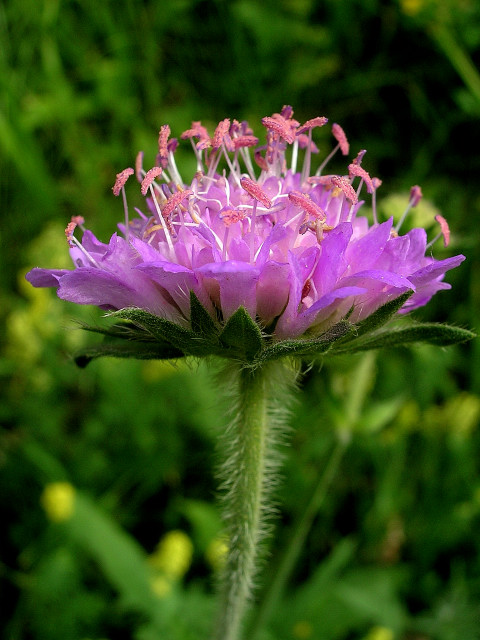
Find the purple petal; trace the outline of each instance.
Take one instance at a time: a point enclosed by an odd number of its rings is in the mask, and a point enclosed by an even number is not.
[[[326,235],[322,243],[322,251],[312,278],[319,296],[331,290],[336,286],[337,281],[345,269],[345,262],[344,255],[352,235],[352,225],[349,223],[342,223],[337,227]]]
[[[392,225],[392,219],[391,219],[373,228],[364,236],[357,240],[353,240],[350,244],[345,253],[345,258],[352,274],[353,273],[367,269],[373,265],[375,261],[382,253],[386,244],[390,237],[390,233]]]
[[[256,316],[256,287],[260,273],[259,269],[247,263],[234,261],[225,261],[227,262],[212,263],[204,265],[195,271],[201,274],[206,280],[210,279],[219,286],[219,301],[225,321],[242,305],[254,320]],[[210,288],[213,294],[215,301],[215,293],[214,289]],[[209,282],[204,283],[208,289]]]
[[[159,284],[165,289],[179,307],[185,316],[189,318],[190,312],[190,291],[193,291],[200,301],[207,309],[213,313],[213,309],[211,301],[202,288],[192,270],[174,263],[163,261],[158,261],[151,263],[142,263],[135,268],[140,271]]]
[[[71,270],[60,269],[58,270],[52,269],[34,268],[25,275],[26,280],[34,286],[38,288],[43,287],[53,287],[57,288],[59,285],[59,281],[61,277],[72,272]]]
[[[81,268],[69,273],[61,278],[58,293],[59,298],[80,304],[90,304],[105,308],[118,309],[130,307],[139,307],[166,318],[171,319],[178,319],[179,314],[177,310],[164,299],[151,283],[140,272],[134,287],[128,285],[117,275],[95,268]]]
[[[288,278],[290,269],[289,265],[271,261],[266,263],[261,272],[257,287],[257,314],[264,325],[267,326],[281,313],[287,304],[289,292],[289,282]]]

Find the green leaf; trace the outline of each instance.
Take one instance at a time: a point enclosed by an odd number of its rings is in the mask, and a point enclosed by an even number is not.
[[[342,347],[335,349],[334,353],[339,354],[350,353],[386,347],[396,347],[418,342],[422,342],[432,344],[439,346],[446,346],[465,342],[474,338],[477,335],[468,330],[438,323],[420,323],[402,328],[393,329],[389,331],[383,331],[372,334],[360,341],[347,344],[344,348]]]
[[[193,332],[199,335],[206,340],[216,343],[218,342],[218,338],[219,330],[216,324],[208,312],[198,299],[192,290],[190,296],[191,327]]]
[[[259,327],[248,313],[244,307],[240,307],[229,319],[225,325],[223,330],[219,337],[221,344],[232,350],[234,355],[251,361],[262,348],[262,335]]]
[[[212,353],[211,345],[207,343],[190,330],[184,328],[179,325],[165,319],[149,313],[141,309],[133,308],[128,308],[112,313],[112,316],[127,319],[148,332],[158,341],[162,343],[168,342],[174,347],[185,355],[192,355],[203,356]]]
[[[323,334],[317,337],[308,339],[286,340],[277,342],[264,349],[258,358],[258,362],[263,362],[276,359],[287,356],[309,357],[323,354],[330,349],[334,342],[346,336],[352,329],[352,325],[343,319]]]
[[[184,353],[167,342],[152,341],[144,342],[145,341],[123,339],[115,340],[106,340],[102,343],[85,348],[74,357],[75,362],[80,368],[84,368],[94,359],[104,356],[120,358],[132,358],[145,360],[150,359],[173,359],[183,357]]]
[[[355,324],[351,337],[346,337],[345,342],[352,340],[378,329],[389,321],[403,306],[408,299],[413,295],[414,291],[408,291],[383,305],[365,319]]]

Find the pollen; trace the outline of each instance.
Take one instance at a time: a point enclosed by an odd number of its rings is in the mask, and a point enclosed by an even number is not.
[[[329,120],[325,117],[316,117],[306,121],[302,126],[297,129],[296,134],[298,135],[310,130],[316,127],[321,127],[325,125]]]
[[[438,223],[440,226],[442,236],[443,234],[444,242],[444,247],[447,247],[450,241],[450,231],[449,226],[445,218],[439,214],[435,216],[435,219]]]
[[[342,127],[339,124],[335,123],[332,126],[332,133],[339,145],[341,151],[343,155],[348,155],[350,147],[348,140],[344,131]]]
[[[135,171],[131,168],[127,168],[122,171],[116,175],[116,180],[112,190],[115,196],[118,196],[128,179]]]
[[[141,184],[141,192],[144,197],[148,190],[156,178],[162,173],[163,169],[157,166],[149,170],[146,174]]]
[[[164,169],[168,166],[168,139],[170,135],[171,130],[168,124],[167,125],[163,125],[160,129],[158,141],[159,155],[158,153],[160,166]]]
[[[351,163],[348,168],[350,177],[360,177],[365,183],[367,188],[367,192],[371,194],[374,190],[372,179],[366,170],[363,169],[359,164],[355,163]]]
[[[193,189],[186,189],[184,190],[178,191],[170,196],[165,204],[162,209],[162,215],[166,218],[171,215],[174,209],[184,201],[188,197],[193,194]]]
[[[265,193],[259,185],[248,177],[243,177],[240,181],[242,188],[251,196],[256,200],[260,202],[269,210],[272,206],[272,202]]]
[[[350,204],[358,204],[358,198],[355,191],[347,179],[343,177],[339,176],[332,176],[331,179],[332,184],[339,189],[344,193],[346,199],[352,203]]]
[[[295,191],[291,191],[288,195],[288,199],[296,206],[302,208],[306,212],[316,218],[326,219],[326,215],[325,211],[314,202],[309,195],[301,192]]]
[[[262,120],[262,124],[270,131],[274,132],[290,144],[294,142],[295,138],[295,134],[292,130],[286,119],[281,116],[276,118],[272,117],[264,117]]]

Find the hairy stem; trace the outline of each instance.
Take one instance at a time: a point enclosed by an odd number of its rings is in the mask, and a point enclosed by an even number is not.
[[[285,394],[295,377],[294,372],[278,362],[255,369],[246,368],[239,364],[231,364],[222,372],[221,379],[232,401],[232,421],[223,438],[223,461],[220,470],[220,475],[225,524],[229,540],[229,547],[221,585],[220,610],[213,640],[238,640],[243,616],[258,566],[259,548],[267,530],[266,521],[271,510],[269,502],[270,489],[274,484],[280,456],[274,449],[286,412]],[[281,397],[281,402],[275,403],[274,396]]]

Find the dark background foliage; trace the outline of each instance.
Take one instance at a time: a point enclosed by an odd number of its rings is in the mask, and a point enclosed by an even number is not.
[[[1,251],[0,291],[2,400],[0,405],[1,621],[8,640],[206,637],[213,605],[212,550],[220,544],[214,480],[215,441],[224,421],[218,390],[203,365],[95,361],[86,371],[76,370],[69,355],[93,338],[75,329],[74,320],[98,321],[98,312],[58,301],[53,292],[31,289],[22,278],[30,266],[68,266],[62,230],[72,214],[82,215],[99,238],[107,239],[122,213],[110,190],[117,172],[132,163],[138,149],[145,150],[147,165],[153,161],[159,125],[169,122],[175,136],[200,118],[211,130],[222,117],[247,118],[259,134],[258,119],[292,103],[299,121],[323,114],[346,129],[353,149],[368,148],[364,166],[384,181],[379,197],[388,216],[399,197],[406,201],[411,184],[421,184],[426,200],[449,220],[454,241],[446,252],[436,244],[436,256],[464,252],[468,261],[448,276],[453,291],[441,293],[415,317],[479,329],[479,220],[480,8],[476,0],[254,0],[177,1],[11,0],[0,5],[0,149]],[[267,639],[472,640],[480,636],[478,420],[480,413],[479,341],[446,350],[423,347],[319,364],[305,375],[300,400],[292,412],[293,431],[279,497],[281,509],[272,564],[289,541],[305,503],[342,442],[337,471],[311,526],[286,589],[261,637]],[[178,548],[178,567],[193,542],[193,558],[186,574],[161,585],[141,599],[144,554],[152,554],[159,539],[176,529],[188,536]],[[66,523],[50,522],[40,501],[45,485],[66,480],[78,490],[79,511]],[[194,173],[191,154],[180,148],[178,164]],[[332,143],[323,131],[316,140],[325,154]],[[148,624],[153,606],[159,619]]]

